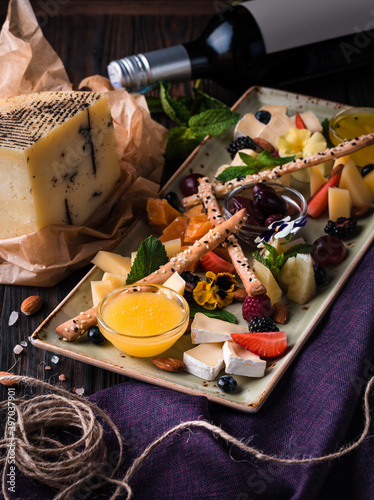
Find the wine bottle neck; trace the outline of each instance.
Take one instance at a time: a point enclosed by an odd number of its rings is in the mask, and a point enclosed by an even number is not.
[[[133,91],[145,91],[158,81],[167,81],[172,82],[187,81],[191,79],[191,63],[187,52],[183,45],[176,46],[163,49],[130,56],[110,63],[108,67],[108,74],[112,85],[116,88],[127,88]]]

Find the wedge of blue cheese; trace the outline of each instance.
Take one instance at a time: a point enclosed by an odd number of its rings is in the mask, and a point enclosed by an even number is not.
[[[197,312],[191,325],[191,338],[193,344],[211,343],[218,342],[223,342],[231,339],[231,334],[236,333],[244,333],[249,331],[248,327],[234,324],[215,318],[211,318],[202,313],[198,313]]]
[[[0,100],[0,238],[14,237],[36,231],[51,224],[83,225],[111,194],[120,180],[120,170],[114,130],[107,95],[91,92],[67,92],[57,91],[21,95]]]
[[[257,355],[245,349],[233,341],[226,341],[224,344],[222,349],[225,366],[225,371],[227,374],[240,375],[250,377],[264,377],[266,366],[266,361],[262,359]]]
[[[186,371],[198,377],[208,381],[211,381],[215,379],[224,366],[222,347],[222,343],[212,343],[208,344],[201,344],[183,353],[183,360],[186,366]]]

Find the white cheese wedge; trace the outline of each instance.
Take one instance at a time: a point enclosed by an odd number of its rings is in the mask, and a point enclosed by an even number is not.
[[[313,133],[316,132],[322,132],[323,128],[319,120],[315,114],[311,111],[306,111],[308,112],[301,113],[300,116],[306,128],[307,129]],[[290,117],[294,124],[295,123],[296,115]]]
[[[170,288],[175,291],[181,295],[183,295],[185,288],[186,283],[183,279],[178,273],[179,272],[175,272],[164,282],[163,286]]]
[[[225,372],[228,374],[241,375],[249,377],[264,377],[266,366],[266,361],[261,359],[260,357],[237,344],[233,341],[226,341],[223,346],[223,356],[225,364]]]
[[[275,148],[277,147],[276,144],[277,140],[280,135],[284,135],[292,127],[294,127],[294,124],[291,119],[282,113],[274,112],[269,122],[265,127],[259,134],[258,137],[265,139],[267,141]]]
[[[224,366],[222,347],[222,343],[214,343],[210,344],[201,344],[183,353],[183,360],[186,366],[186,371],[196,376],[205,380],[211,381],[215,379]]]
[[[277,112],[282,114],[286,114],[287,112],[287,106],[285,105],[268,105],[260,108],[260,110],[264,110],[267,111],[272,114],[272,113]]]
[[[350,194],[348,190],[335,187],[330,187],[328,190],[328,204],[329,220],[336,221],[340,217],[344,217],[348,218],[351,217],[352,205]]]
[[[131,267],[131,261],[130,257],[125,257],[119,254],[107,251],[99,251],[92,261],[92,263],[101,269],[102,271],[126,277],[130,271]]]
[[[249,332],[248,327],[234,324],[218,319],[209,317],[202,313],[198,313],[197,312],[191,325],[191,335],[192,343],[195,344],[223,342],[227,340],[231,340],[231,333],[240,333]]]
[[[344,167],[342,171],[340,180],[339,187],[343,189],[348,189],[350,194],[353,206],[356,207],[373,201],[373,197],[369,189],[365,183],[353,160],[350,160]]]
[[[114,190],[120,179],[120,170],[114,130],[107,96],[92,92],[63,92],[58,91],[26,94],[0,100],[0,238],[14,237],[36,231],[51,224],[65,224],[82,225],[98,209]]]
[[[248,136],[252,138],[260,137],[261,132],[265,129],[266,125],[262,123],[256,118],[254,114],[250,113],[246,113],[238,122],[235,128],[234,133],[234,140],[241,136]]]

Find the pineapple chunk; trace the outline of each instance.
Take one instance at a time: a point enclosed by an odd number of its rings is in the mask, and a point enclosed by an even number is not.
[[[288,292],[288,289],[292,278],[294,273],[294,269],[296,261],[296,257],[292,257],[287,260],[282,269],[278,278],[278,283],[281,289],[286,293]]]
[[[288,283],[287,298],[299,304],[303,304],[305,303],[314,296],[316,289],[316,285],[312,258],[310,254],[296,254],[295,261],[292,265],[292,272]]]
[[[363,180],[365,184],[370,191],[372,195],[373,199],[374,197],[374,171],[372,171],[364,177],[363,176]]]
[[[344,217],[348,218],[351,216],[352,204],[350,194],[348,190],[334,187],[328,189],[328,202],[329,220],[336,221],[340,217]]]
[[[350,160],[344,167],[342,171],[340,180],[339,187],[343,189],[348,189],[350,194],[353,206],[356,207],[373,201],[373,197],[369,189],[365,183],[353,160]]]
[[[170,288],[175,291],[181,295],[183,295],[185,288],[186,283],[183,279],[178,273],[179,272],[175,272],[164,282],[163,286]]]
[[[253,264],[253,269],[256,276],[264,286],[266,288],[268,297],[269,297],[272,304],[276,303],[280,301],[282,297],[282,291],[276,281],[273,275],[269,269],[258,261],[254,259]]]
[[[112,252],[104,251],[99,251],[92,261],[92,263],[101,269],[102,271],[127,277],[128,273],[130,272],[131,266],[131,261],[130,257],[125,257],[121,255]]]
[[[119,288],[125,285],[126,283],[126,279],[127,277],[110,273],[106,272],[105,272],[102,279],[103,281],[108,280],[113,284],[114,289]]]
[[[114,288],[113,285],[110,280],[104,280],[99,281],[91,281],[91,289],[93,305],[95,308],[103,298],[110,293],[115,290],[115,286]]]

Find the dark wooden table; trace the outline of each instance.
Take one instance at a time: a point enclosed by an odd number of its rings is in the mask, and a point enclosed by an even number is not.
[[[176,44],[193,39],[200,33],[207,21],[225,3],[208,0],[187,0],[178,3],[173,0],[155,1],[116,1],[54,0],[50,2],[33,1],[34,8],[45,35],[63,61],[75,88],[84,77],[94,74],[106,75],[106,66],[112,60],[123,56]],[[57,305],[90,268],[84,268],[52,288],[38,288],[0,285],[0,312],[1,316],[0,355],[0,370],[34,377],[60,385],[68,390],[83,387],[87,395],[125,380],[123,376],[62,357],[56,365],[51,360],[53,354],[32,346],[28,338],[42,321]],[[370,68],[358,71],[295,84],[289,90],[356,106],[374,106],[374,94]],[[27,296],[38,294],[45,300],[42,310],[34,316],[27,317],[20,313],[17,323],[12,326],[7,326],[11,311],[19,311],[22,302]],[[231,106],[240,95],[226,90],[211,82],[204,80],[202,89]],[[180,84],[173,87],[174,95],[189,91],[190,84]],[[14,346],[25,340],[28,344],[19,355],[13,353]],[[6,18],[6,2],[0,1],[0,22]],[[67,380],[63,383],[57,378],[63,373]],[[6,389],[1,387],[1,398],[5,397]],[[256,79],[254,74],[253,84],[259,84]]]

